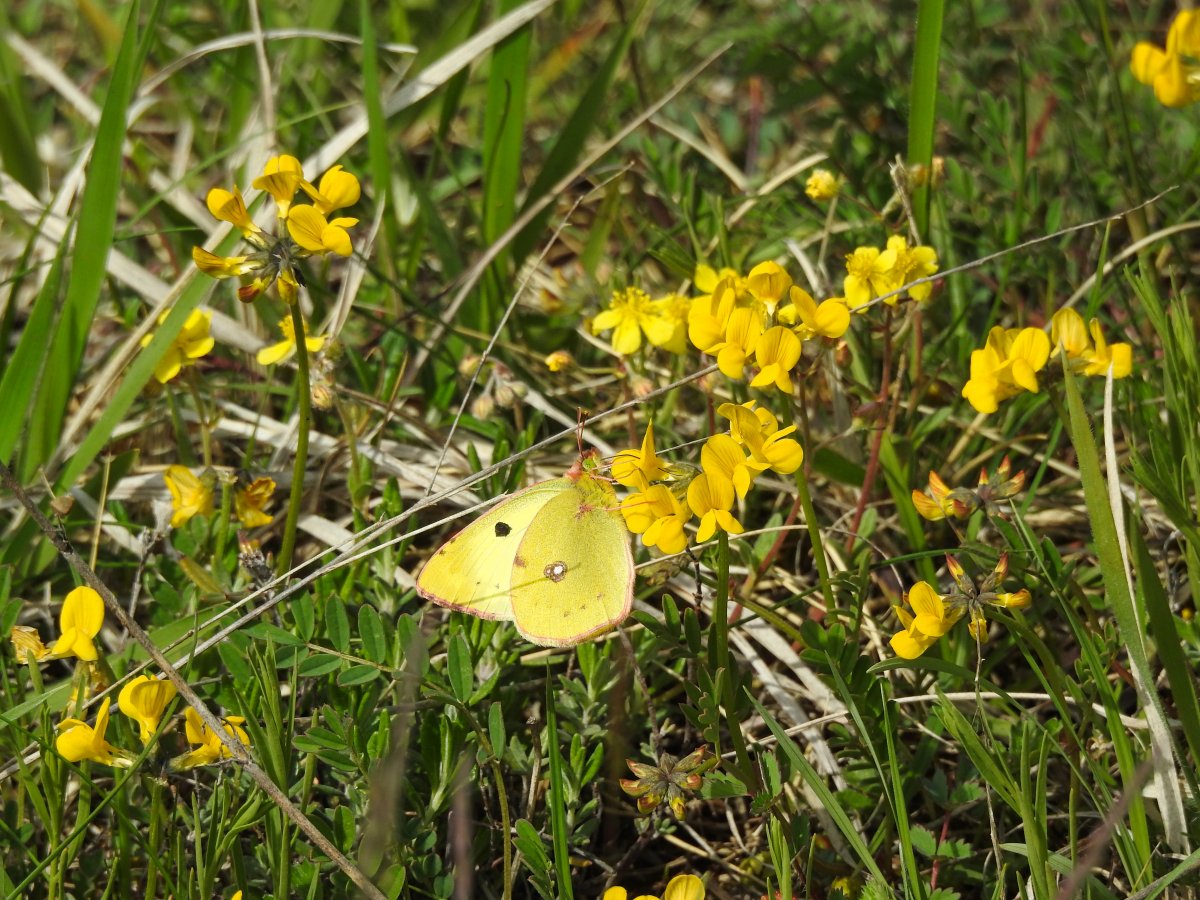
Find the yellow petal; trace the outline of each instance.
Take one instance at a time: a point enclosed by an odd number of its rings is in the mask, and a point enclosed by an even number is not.
[[[327,250],[323,242],[323,234],[328,225],[326,219],[317,209],[310,205],[298,205],[291,208],[287,221],[287,229],[293,240],[304,249],[314,253],[322,253]]]
[[[703,900],[705,893],[704,883],[699,878],[693,875],[678,875],[669,882],[664,892],[662,900]]]
[[[266,366],[275,364],[291,356],[296,351],[296,342],[285,340],[260,349],[255,358],[260,365]]]

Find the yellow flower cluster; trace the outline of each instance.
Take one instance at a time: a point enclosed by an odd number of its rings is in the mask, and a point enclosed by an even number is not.
[[[972,352],[969,378],[961,393],[979,413],[989,414],[995,412],[1000,402],[1025,391],[1039,392],[1038,374],[1050,359],[1053,347],[1065,356],[1072,370],[1083,375],[1105,375],[1111,370],[1114,378],[1124,378],[1132,372],[1132,354],[1130,345],[1123,343],[1109,345],[1102,335],[1098,321],[1094,319],[1086,327],[1079,313],[1068,307],[1054,314],[1050,336],[1039,328],[992,328],[984,347]]]
[[[695,540],[705,542],[719,531],[739,535],[745,529],[733,514],[735,499],[744,499],[756,477],[769,469],[781,474],[793,474],[803,462],[803,450],[797,441],[789,437],[797,427],[780,428],[774,415],[750,402],[743,405],[724,403],[717,412],[730,421],[730,431],[709,437],[701,449],[701,468],[668,465],[656,454],[652,425],[648,425],[641,448],[623,451],[613,459],[612,478],[633,492],[621,503],[621,512],[630,531],[641,536],[642,543],[668,554],[681,553],[689,543],[685,527],[694,516],[699,519]]]
[[[661,900],[699,900],[703,900],[705,893],[705,888],[701,879],[693,875],[685,874],[676,876],[669,881],[663,894]],[[601,900],[628,900],[628,891],[622,887],[607,888]],[[641,895],[633,900],[660,900],[660,899],[651,895]]]
[[[1182,107],[1200,100],[1200,11],[1192,9],[1179,10],[1169,29],[1165,49],[1146,42],[1138,42],[1131,52],[1130,67],[1135,78],[1141,83],[1152,86],[1159,102],[1168,107]]]
[[[71,591],[64,600],[60,616],[60,637],[51,648],[46,648],[36,630],[27,626],[13,626],[10,638],[19,661],[30,663],[73,656],[86,663],[95,663],[99,657],[94,641],[104,622],[104,601],[94,589],[82,585]],[[55,748],[62,757],[72,762],[89,760],[116,767],[129,767],[136,755],[113,746],[106,738],[111,698],[105,698],[98,710],[94,726],[70,716],[59,722]],[[178,691],[171,682],[142,675],[133,679],[122,688],[118,698],[121,710],[138,725],[140,742],[147,744],[157,732],[162,716]],[[172,768],[178,770],[211,763],[230,755],[228,749],[212,731],[204,726],[195,710],[189,707],[185,714],[187,739],[195,748],[171,761]],[[232,716],[223,720],[228,733],[235,735],[248,747],[249,737],[240,726],[246,719]]]
[[[640,348],[643,335],[650,344],[678,354],[685,353],[688,343],[705,354],[715,357],[722,372],[731,378],[742,379],[749,365],[758,369],[749,384],[754,387],[773,386],[791,392],[790,373],[801,357],[803,342],[819,337],[834,339],[843,336],[851,321],[846,304],[837,298],[818,304],[775,262],[765,262],[755,266],[745,278],[729,268],[718,271],[703,265],[697,267],[693,283],[702,294],[691,299],[673,293],[656,301],[638,287],[615,293],[609,308],[598,315],[591,324],[594,333],[612,330],[614,351],[628,356]]]
[[[351,206],[359,200],[361,191],[357,178],[337,164],[327,171],[316,186],[305,180],[299,160],[292,156],[282,155],[270,159],[252,186],[270,194],[277,205],[278,234],[265,233],[251,218],[241,193],[235,185],[232,191],[214,187],[207,196],[208,209],[216,219],[233,224],[256,250],[244,256],[220,257],[200,247],[193,248],[193,260],[200,270],[215,278],[239,277],[242,281],[238,297],[247,303],[274,285],[282,299],[289,304],[295,302],[302,279],[295,263],[306,257],[332,253],[348,257],[353,250],[348,230],[359,221],[350,217],[328,217],[336,210]],[[311,204],[295,204],[294,199],[298,189],[311,199]]]
[[[210,515],[214,510],[215,475],[210,470],[198,476],[185,466],[172,465],[162,475],[171,496],[173,511],[171,522],[172,528],[180,528],[196,515]],[[234,492],[234,512],[244,528],[253,528],[268,525],[274,521],[274,517],[265,512],[276,487],[274,480],[268,477],[261,477],[250,481],[240,480]]]
[[[938,271],[937,253],[929,246],[910,247],[905,236],[894,235],[888,239],[885,249],[869,246],[860,246],[846,257],[846,275],[843,282],[844,302],[855,312],[882,295],[886,304],[896,306],[903,295],[896,292],[915,281],[932,275]],[[932,283],[911,285],[907,292],[909,297],[916,301],[926,301],[932,292]]]
[[[1002,553],[996,566],[978,586],[966,574],[963,568],[953,556],[947,554],[947,565],[956,587],[944,597],[925,581],[918,582],[907,592],[906,600],[912,612],[901,606],[893,607],[904,628],[890,639],[890,645],[897,655],[906,659],[914,659],[920,656],[942,637],[965,615],[969,618],[968,631],[977,642],[983,642],[987,633],[987,622],[984,612],[986,606],[1009,609],[1027,607],[1031,601],[1030,591],[1004,592],[996,590],[1008,575],[1008,556]]]

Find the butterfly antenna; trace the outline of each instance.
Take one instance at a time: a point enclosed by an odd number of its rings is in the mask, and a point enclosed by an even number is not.
[[[577,445],[579,456],[582,458],[584,451],[584,429],[589,416],[589,412],[581,407],[577,407],[577,427],[576,431]]]

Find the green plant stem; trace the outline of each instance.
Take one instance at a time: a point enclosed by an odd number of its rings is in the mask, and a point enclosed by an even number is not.
[[[923,165],[926,179],[912,190],[912,211],[919,236],[924,237],[928,229],[930,202],[930,185],[932,178],[932,161],[935,130],[938,69],[944,9],[944,0],[919,0],[912,80],[910,84],[910,101],[907,160],[910,166]]]
[[[834,609],[834,599],[828,562],[823,546],[823,542],[810,492],[807,485],[807,481],[804,466],[796,472],[796,483],[815,562],[817,567],[822,593],[827,610]]]
[[[751,762],[740,724],[736,719],[738,685],[731,669],[728,645],[729,569],[729,555],[728,534],[718,530],[718,566],[716,576],[716,592],[713,604],[713,618],[710,635],[711,645],[710,661],[716,673],[720,669],[723,687],[722,700],[727,718],[726,722],[737,761],[739,778],[748,786],[759,784],[757,772]]]
[[[302,337],[305,333],[303,319],[298,303],[293,303],[290,309],[295,334],[301,338],[297,340],[297,378],[298,422],[297,441],[289,499],[282,544],[277,562],[277,572],[281,574],[289,571],[291,567],[307,462],[311,416],[311,401],[308,350]]]
[[[207,409],[202,399],[196,375],[191,367],[185,369],[185,378],[192,396],[201,432],[203,461],[206,467],[211,467],[213,462],[211,426],[208,416]]]
[[[214,568],[219,572],[231,519],[231,511],[234,486],[224,477],[220,477],[221,491],[221,503],[215,529],[213,558]]]

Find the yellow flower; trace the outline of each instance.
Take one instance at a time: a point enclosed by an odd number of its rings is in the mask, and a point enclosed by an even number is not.
[[[609,307],[597,315],[592,323],[591,329],[594,334],[613,329],[612,342],[613,348],[619,355],[629,356],[640,348],[643,332],[652,344],[660,347],[672,340],[675,324],[666,319],[645,291],[636,287],[630,287],[622,291],[614,291]]]
[[[158,729],[161,718],[167,706],[176,695],[177,689],[170,681],[153,678],[145,675],[140,675],[128,682],[119,693],[118,702],[121,711],[139,725],[139,737],[143,745],[147,744]]]
[[[928,583],[922,581],[913,585],[906,598],[916,616],[899,606],[894,608],[905,628],[891,637],[890,644],[896,655],[906,659],[916,659],[934,644],[939,637],[945,634],[961,615],[961,611],[948,608],[944,600]]]
[[[740,522],[733,516],[731,511],[735,496],[734,485],[719,474],[706,472],[695,477],[688,486],[687,495],[688,505],[695,514],[701,518],[696,539],[701,542],[707,541],[719,530],[733,534],[740,534],[745,530]]]
[[[317,210],[327,216],[333,211],[353,205],[360,199],[361,193],[360,184],[356,176],[344,170],[341,165],[335,165],[325,173],[315,191],[310,186],[302,182],[301,186],[312,199]]]
[[[827,202],[837,195],[840,189],[840,179],[827,169],[815,169],[806,181],[805,192],[813,200],[819,202]]]
[[[263,509],[270,501],[277,485],[270,477],[259,477],[243,487],[239,485],[234,492],[234,504],[236,515],[244,528],[253,528],[268,525],[274,521],[273,515],[266,513]]]
[[[274,199],[278,208],[278,218],[287,220],[294,195],[297,189],[304,182],[301,164],[295,157],[288,155],[280,155],[269,160],[264,167],[263,174],[251,184],[254,188],[268,192]]]
[[[345,257],[351,256],[352,244],[347,229],[357,224],[358,219],[349,217],[340,217],[329,221],[316,207],[309,205],[292,206],[287,219],[287,231],[298,246],[311,253],[324,254],[332,252]]]
[[[771,469],[781,474],[793,474],[803,463],[804,453],[799,443],[788,436],[797,430],[795,425],[780,430],[774,416],[765,408],[754,408],[754,401],[741,405],[726,403],[718,407],[717,413],[730,420],[730,432],[732,439],[751,452],[746,466],[759,472]]]
[[[740,297],[746,292],[745,282],[741,275],[734,269],[727,267],[716,270],[706,264],[698,264],[694,272],[693,283],[697,290],[703,295],[710,295],[716,292],[717,286],[720,282],[728,279],[736,297]]]
[[[611,468],[611,476],[621,485],[641,491],[647,490],[652,483],[664,480],[669,476],[668,468],[656,454],[653,432],[653,425],[651,421],[647,427],[640,450],[625,450],[618,453],[614,458]]]
[[[259,350],[256,357],[258,364],[265,366],[275,364],[290,358],[296,352],[297,344],[293,321],[291,315],[285,315],[278,323],[279,328],[283,335],[283,340]],[[304,323],[306,349],[310,353],[317,353],[324,347],[326,340],[325,336],[308,337],[308,324]]]
[[[217,220],[229,222],[242,231],[243,235],[249,239],[260,234],[262,229],[257,226],[250,217],[241,193],[235,184],[232,192],[221,188],[212,188],[207,195],[207,208]]]
[[[755,348],[756,361],[760,368],[759,372],[750,383],[750,387],[764,387],[773,385],[783,392],[791,394],[793,387],[789,374],[799,361],[802,351],[802,341],[791,329],[778,325],[769,329],[758,341]]]
[[[49,657],[56,658],[75,656],[84,661],[91,662],[99,658],[93,640],[102,628],[104,613],[104,602],[95,590],[86,586],[80,586],[69,592],[64,601],[60,614],[60,637],[49,650]]]
[[[215,342],[210,333],[211,321],[211,313],[196,309],[191,312],[180,331],[156,365],[154,374],[157,380],[164,384],[175,378],[184,366],[190,366],[213,349]],[[153,331],[144,337],[141,342],[142,347],[148,346],[155,335]],[[166,321],[170,311],[166,310],[160,315],[158,321],[160,325]]]
[[[1039,388],[1036,375],[1048,361],[1050,350],[1050,338],[1039,328],[1007,329],[996,325],[991,331],[984,347],[972,352],[970,378],[961,393],[979,413],[989,414],[995,412],[999,402],[1023,391],[1038,392]]]
[[[1086,327],[1082,316],[1072,308],[1063,308],[1056,312],[1052,318],[1051,343],[1065,354],[1074,370],[1086,376],[1106,376],[1111,365],[1114,379],[1128,376],[1132,370],[1132,347],[1127,343],[1108,344],[1103,336],[1099,321],[1093,318]]]
[[[220,257],[201,247],[194,245],[192,253],[194,263],[201,271],[210,276],[218,279],[239,276],[249,271],[251,267],[246,264],[248,256]]]
[[[665,554],[679,553],[685,549],[687,542],[683,527],[691,517],[691,513],[670,488],[662,484],[649,486],[645,491],[632,494],[623,501],[620,508],[628,528],[632,533],[641,535],[643,545],[657,548]]]
[[[95,726],[90,726],[84,721],[72,718],[65,719],[58,724],[59,733],[55,745],[57,752],[68,761],[77,763],[86,759],[114,767],[129,767],[133,760],[132,755],[113,746],[105,740],[105,734],[108,724],[111,698],[105,698],[97,714]]]
[[[776,308],[782,298],[787,295],[792,285],[792,279],[783,268],[770,260],[752,267],[745,280],[746,290],[761,306],[766,317],[773,316]]]
[[[1168,107],[1182,107],[1200,99],[1200,66],[1196,63],[1200,55],[1200,10],[1185,9],[1178,12],[1169,29],[1165,49],[1146,42],[1139,42],[1131,51],[1130,70],[1139,82],[1152,86],[1159,102]]]
[[[185,712],[185,731],[188,742],[196,746],[189,752],[173,758],[170,763],[170,768],[177,771],[211,764],[223,758],[231,758],[232,754],[217,734],[204,723],[195,709],[189,706]],[[246,747],[250,748],[250,742],[247,732],[240,726],[247,720],[240,716],[227,716],[221,720],[227,735],[234,736]]]
[[[652,344],[675,354],[684,354],[687,349],[687,336],[688,320],[691,303],[690,299],[682,295],[672,293],[651,302],[651,308],[661,322],[647,332],[647,338]]]
[[[950,489],[935,471],[931,470],[928,479],[928,494],[914,489],[910,497],[918,513],[927,520],[936,521],[952,516],[962,518],[969,514],[970,510],[964,502],[954,496],[955,492]]]
[[[809,293],[801,288],[793,285],[790,290],[790,302],[779,311],[778,322],[793,326],[798,337],[803,341],[818,337],[835,340],[843,336],[850,326],[850,312],[844,298],[829,298],[818,305]]]
[[[739,379],[743,377],[746,363],[751,353],[753,353],[762,333],[761,317],[752,308],[742,307],[733,310],[729,318],[724,341],[718,343],[709,348],[708,353],[715,353],[720,371],[731,379]]]
[[[894,235],[888,239],[887,249],[881,257],[886,262],[890,263],[890,272],[891,290],[895,290],[912,282],[929,276],[937,272],[938,267],[936,251],[927,246],[909,247],[906,238],[901,235]],[[918,301],[928,300],[934,285],[930,282],[912,286],[907,293],[911,298]],[[894,307],[898,302],[900,295],[896,295],[884,301]]]
[[[670,880],[662,896],[661,900],[704,900],[705,892],[704,885],[700,878],[692,875],[678,875]],[[620,887],[612,887],[605,891],[602,900],[627,900],[628,896],[627,889]],[[633,900],[660,900],[660,898],[649,895],[641,895]]]
[[[50,652],[44,645],[37,630],[31,626],[13,625],[10,634],[10,639],[18,662],[32,664],[48,657]]]
[[[725,340],[730,318],[736,305],[737,293],[734,280],[730,278],[723,278],[715,285],[711,293],[692,300],[688,314],[688,336],[691,343],[704,353],[709,353]]]
[[[847,303],[852,310],[863,306],[876,297],[893,289],[895,285],[891,271],[894,260],[894,254],[885,254],[875,247],[861,246],[846,256],[846,266],[847,274],[843,281],[844,295]]]
[[[711,478],[727,483],[733,492],[740,498],[744,498],[754,479],[762,470],[748,464],[747,459],[737,441],[729,434],[716,434],[706,440],[701,450],[701,467]]]
[[[184,466],[172,465],[166,471],[163,476],[172,498],[173,513],[171,524],[172,528],[179,528],[196,515],[207,515],[213,512],[213,490],[210,478],[201,479]]]
[[[564,371],[574,366],[574,360],[570,353],[564,350],[556,350],[546,356],[543,361],[549,371],[556,373]]]

